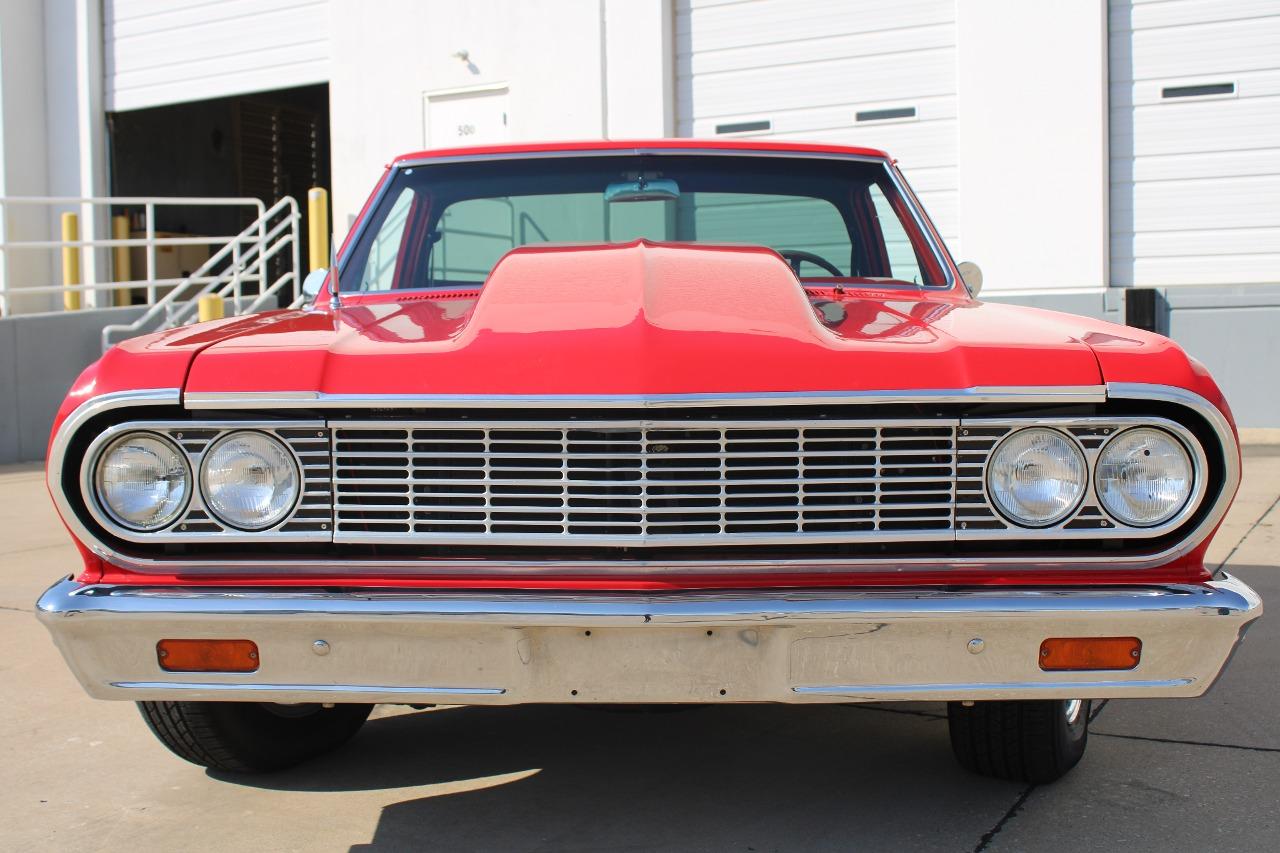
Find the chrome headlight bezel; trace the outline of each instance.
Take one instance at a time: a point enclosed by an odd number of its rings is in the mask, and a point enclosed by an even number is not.
[[[1091,478],[1089,462],[1083,449],[1075,438],[1065,431],[1044,425],[1029,425],[1011,431],[993,447],[987,460],[984,481],[987,499],[1000,516],[1018,527],[1033,530],[1053,527],[1072,517],[1080,508],[1090,490]],[[1047,433],[1063,442],[1078,466],[1079,474],[1077,491],[1070,503],[1053,515],[1035,519],[1022,516],[1002,502],[992,481],[997,472],[997,463],[1000,453],[1014,440],[1031,432]]]
[[[1135,425],[1115,433],[1098,450],[1091,479],[1098,506],[1120,526],[1137,529],[1155,528],[1169,523],[1184,513],[1198,493],[1201,474],[1196,458],[1183,439],[1171,431],[1155,425]],[[1187,489],[1175,506],[1154,520],[1139,521],[1128,517],[1109,502],[1102,486],[1102,476],[1105,456],[1117,443],[1136,432],[1153,432],[1162,435],[1181,453],[1186,469]]]
[[[242,429],[225,433],[209,444],[202,455],[197,483],[203,504],[211,515],[221,523],[236,530],[255,533],[266,531],[283,523],[291,517],[301,498],[304,484],[301,465],[289,445],[278,437],[262,430]],[[209,465],[216,452],[223,445],[246,436],[265,441],[274,446],[289,467],[294,491],[287,501],[281,504],[268,519],[258,523],[249,523],[244,520],[230,517],[225,506],[219,507],[208,480]]]
[[[179,444],[164,434],[143,429],[126,432],[113,438],[102,446],[93,457],[88,473],[89,492],[95,507],[115,524],[124,529],[136,533],[149,534],[167,529],[183,517],[191,503],[196,484],[188,456]],[[112,453],[122,445],[140,439],[153,441],[171,450],[181,464],[184,486],[184,494],[158,522],[150,525],[141,525],[124,517],[106,496],[103,479],[103,466]]]

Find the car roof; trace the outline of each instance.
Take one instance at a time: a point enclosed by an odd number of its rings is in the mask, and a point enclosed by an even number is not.
[[[819,143],[789,142],[743,139],[719,139],[670,138],[646,140],[599,140],[517,143],[433,149],[403,154],[395,158],[392,164],[428,159],[477,155],[564,152],[685,150],[741,152],[765,151],[804,154],[834,154],[889,159],[889,154],[879,149]]]

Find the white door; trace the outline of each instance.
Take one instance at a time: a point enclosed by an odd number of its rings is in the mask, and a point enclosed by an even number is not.
[[[104,94],[106,111],[121,111],[327,82],[329,78],[329,0],[255,0],[251,2],[208,2],[204,0],[103,0]]]
[[[1111,284],[1125,286],[1167,286],[1187,284],[1241,284],[1280,281],[1280,5],[1273,0],[1111,0],[1109,9]]]
[[[510,140],[508,116],[509,102],[508,89],[504,86],[473,90],[427,93],[424,97],[424,144],[429,149],[504,143]]]
[[[956,0],[839,0],[726,2],[722,0],[676,0],[677,110],[678,135],[703,138],[762,137],[856,145],[884,149],[894,156],[954,251],[958,229],[956,101]]]

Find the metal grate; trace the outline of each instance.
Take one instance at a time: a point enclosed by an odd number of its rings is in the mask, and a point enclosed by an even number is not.
[[[903,541],[953,538],[957,421],[602,421],[549,424],[545,422],[356,422],[333,427],[336,542],[366,542],[527,544],[550,541],[583,545],[748,544],[851,541],[865,538]]]

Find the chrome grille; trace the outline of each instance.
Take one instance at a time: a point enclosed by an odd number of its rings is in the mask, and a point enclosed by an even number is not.
[[[752,544],[953,538],[957,421],[853,421],[816,419],[801,421],[604,421],[549,423],[536,421],[352,422],[333,426],[335,542],[371,542],[525,544],[551,541],[585,545]]]

